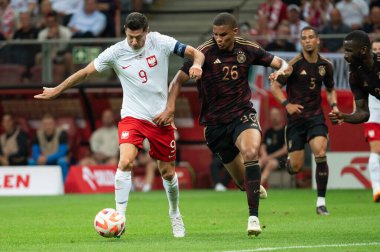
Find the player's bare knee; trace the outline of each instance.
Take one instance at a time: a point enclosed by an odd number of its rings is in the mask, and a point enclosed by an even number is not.
[[[168,181],[170,181],[174,178],[175,174],[175,171],[171,169],[165,169],[161,171],[161,174],[162,178]]]
[[[291,168],[293,172],[297,173],[302,170],[303,166],[303,164],[299,163],[292,163],[294,164],[290,164]]]
[[[118,164],[118,168],[122,170],[123,171],[128,171],[132,170],[133,166],[133,160],[126,158],[122,159],[120,159]]]
[[[245,162],[254,160],[258,160],[258,148],[250,148],[246,150],[245,150],[241,153],[243,157],[244,161]]]

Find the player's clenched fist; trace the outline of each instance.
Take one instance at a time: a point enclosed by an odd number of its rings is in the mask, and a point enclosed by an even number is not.
[[[343,116],[341,112],[333,111],[331,111],[328,115],[330,120],[332,124],[336,125],[340,125],[344,122],[343,120]]]
[[[201,78],[202,74],[202,68],[200,66],[194,65],[189,69],[189,75],[191,79],[195,79],[196,80]]]

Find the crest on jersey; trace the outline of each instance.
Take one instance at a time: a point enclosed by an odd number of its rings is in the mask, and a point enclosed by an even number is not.
[[[155,55],[152,56],[148,57],[147,56],[146,60],[150,68],[155,67],[158,63]]]
[[[237,54],[237,59],[238,63],[244,63],[246,61],[246,57],[244,53],[245,52],[239,51]]]
[[[320,66],[318,67],[320,76],[324,76],[326,73],[326,71],[325,66]]]
[[[121,135],[121,139],[128,139],[129,135],[129,131],[122,131]]]

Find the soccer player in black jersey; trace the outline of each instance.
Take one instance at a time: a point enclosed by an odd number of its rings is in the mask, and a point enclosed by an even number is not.
[[[261,233],[258,215],[260,187],[265,191],[260,185],[261,174],[258,159],[259,148],[261,143],[261,129],[251,102],[251,92],[248,82],[248,76],[250,65],[257,65],[270,66],[278,70],[271,75],[272,80],[289,71],[287,62],[269,53],[257,44],[236,36],[238,32],[238,25],[235,17],[228,13],[220,13],[213,20],[213,37],[197,48],[205,55],[206,60],[202,68],[203,74],[197,84],[201,105],[200,123],[206,126],[205,133],[206,142],[211,151],[220,158],[239,188],[246,191],[249,209],[248,227],[247,229],[248,235],[257,235]],[[189,67],[192,63],[188,61],[176,75],[172,82],[166,110],[154,120],[158,124],[164,124],[172,121],[176,98],[182,84],[189,79]]]
[[[292,74],[287,78],[280,77],[277,81],[272,82],[271,90],[276,99],[287,109],[288,119],[286,130],[286,137],[289,156],[287,164],[288,171],[292,174],[298,173],[304,166],[305,157],[304,146],[308,142],[315,157],[316,167],[317,197],[317,214],[324,215],[328,215],[325,202],[326,189],[328,180],[328,166],[326,158],[326,152],[328,141],[328,130],[322,108],[321,103],[321,93],[322,83],[326,88],[328,101],[335,112],[339,111],[337,107],[336,93],[334,87],[333,72],[333,68],[332,64],[318,53],[318,49],[320,42],[317,32],[315,28],[307,26],[301,30],[301,38],[302,52],[294,57],[289,63],[293,68]],[[286,84],[287,99],[281,89]]]
[[[368,95],[370,94],[380,100],[380,58],[379,54],[372,53],[370,40],[368,36],[364,31],[356,30],[347,35],[344,40],[344,57],[349,65],[349,82],[352,93],[354,97],[355,109],[352,114],[346,114],[332,111],[329,115],[330,119],[333,124],[340,124],[344,122],[355,124],[362,123],[368,121],[370,114],[368,106]]]

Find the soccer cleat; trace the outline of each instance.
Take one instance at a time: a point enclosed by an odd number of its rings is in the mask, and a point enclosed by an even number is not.
[[[262,231],[260,225],[258,217],[254,216],[250,216],[248,219],[248,223],[247,232],[249,236],[253,235],[258,236],[261,232]]]
[[[373,195],[373,202],[376,203],[380,203],[380,191],[379,191]]]
[[[319,215],[327,216],[330,215],[330,214],[327,209],[326,206],[323,205],[316,208],[316,213]]]
[[[267,192],[265,188],[261,185],[260,186],[260,196],[259,194],[260,199],[267,199],[268,195],[267,197]]]
[[[172,227],[173,236],[177,238],[180,238],[185,237],[185,229],[183,221],[181,215],[177,215],[175,216],[170,216],[170,219]]]
[[[116,236],[115,237],[115,238],[120,239],[123,234],[125,233],[125,226],[122,231]]]
[[[214,189],[216,190],[214,191],[221,192],[225,192],[227,189],[222,183],[218,183],[216,184]]]

